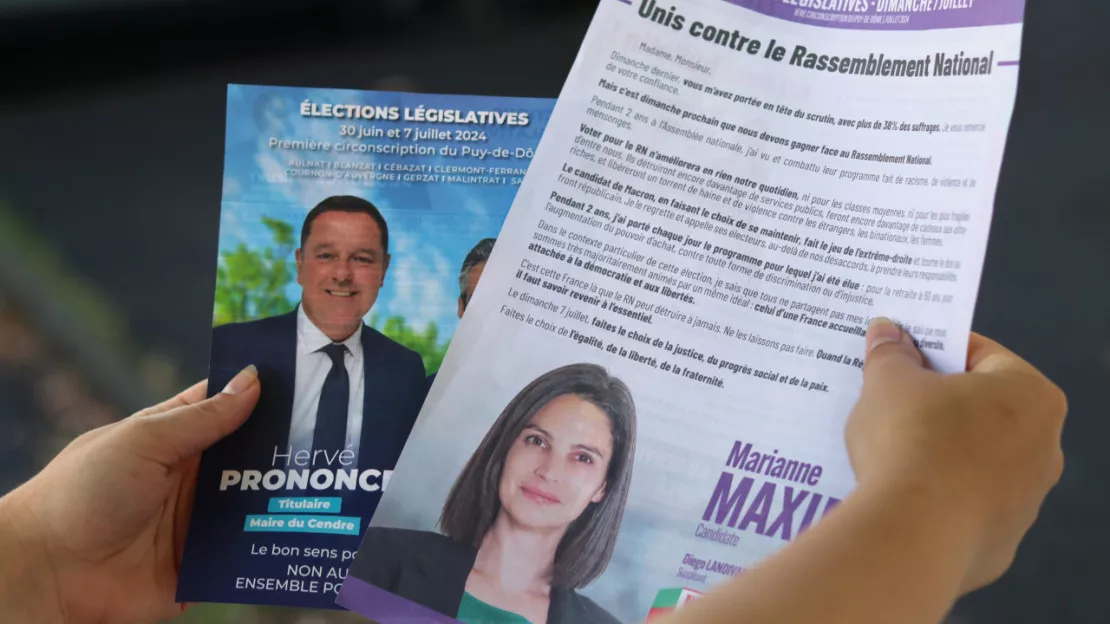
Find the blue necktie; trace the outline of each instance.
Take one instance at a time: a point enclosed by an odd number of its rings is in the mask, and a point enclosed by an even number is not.
[[[344,344],[333,343],[321,349],[331,358],[332,366],[323,384],[318,405],[313,441],[313,450],[325,450],[331,455],[345,448],[349,401],[349,377],[344,361],[344,356],[347,350]]]

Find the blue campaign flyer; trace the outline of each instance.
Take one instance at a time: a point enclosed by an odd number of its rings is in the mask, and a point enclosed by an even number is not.
[[[335,599],[459,321],[477,290],[481,273],[553,108],[554,100],[241,85],[228,86],[225,156],[208,391],[214,395],[241,369],[254,364],[261,380],[261,398],[245,425],[202,455],[177,591],[179,602],[221,602],[336,609]]]

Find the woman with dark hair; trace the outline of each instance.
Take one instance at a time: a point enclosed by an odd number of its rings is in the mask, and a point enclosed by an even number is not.
[[[626,385],[595,364],[574,364],[550,371],[531,382],[508,403],[458,477],[445,502],[439,522],[442,534],[380,527],[369,528],[349,575],[465,623],[532,624],[584,624],[617,622],[613,616],[577,591],[603,573],[614,551],[631,480],[636,431],[635,405]]]

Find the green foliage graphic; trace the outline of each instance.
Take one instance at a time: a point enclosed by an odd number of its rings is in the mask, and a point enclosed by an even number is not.
[[[448,348],[449,341],[439,344],[438,328],[434,322],[428,324],[423,332],[419,332],[407,324],[406,320],[400,316],[390,316],[383,323],[379,323],[377,314],[371,316],[371,325],[388,337],[405,346],[418,352],[422,357],[426,371],[429,375],[438,371]]]
[[[285,295],[285,289],[294,278],[296,272],[294,263],[291,258],[295,245],[293,225],[281,220],[263,217],[261,221],[272,235],[273,245],[260,250],[251,250],[243,242],[232,250],[221,253],[217,274],[214,311],[214,325],[259,319],[288,312],[294,306]]]

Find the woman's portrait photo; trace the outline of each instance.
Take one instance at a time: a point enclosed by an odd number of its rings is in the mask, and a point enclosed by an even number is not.
[[[456,479],[442,507],[437,532],[380,527],[369,528],[349,575],[466,624],[585,624],[619,621],[579,591],[604,573],[615,548],[630,487],[635,449],[636,407],[627,386],[598,365],[581,363],[556,368],[531,381],[508,402]]]

